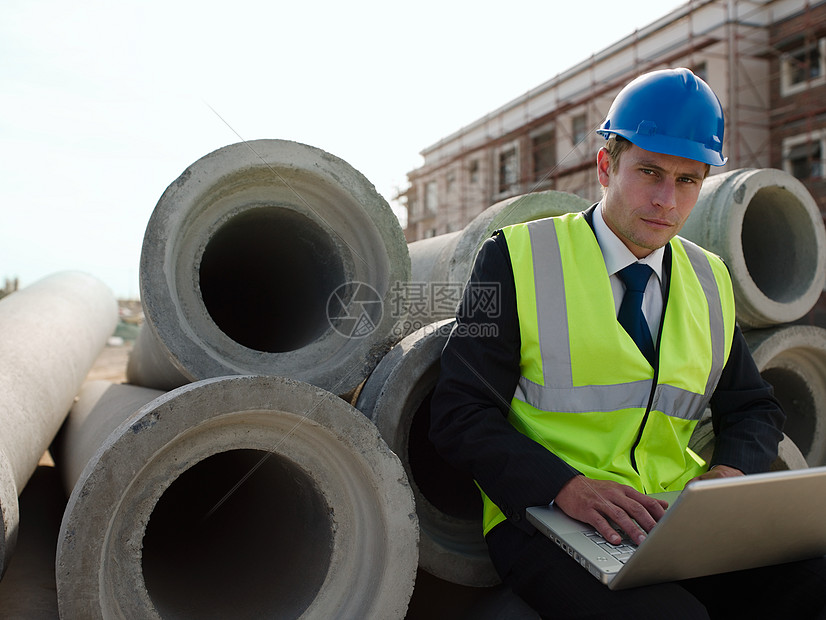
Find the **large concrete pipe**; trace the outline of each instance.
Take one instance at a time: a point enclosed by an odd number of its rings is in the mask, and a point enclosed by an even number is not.
[[[826,230],[818,207],[802,183],[789,174],[777,169],[741,169],[709,177],[704,183],[698,202],[681,231],[681,235],[718,254],[726,261],[732,276],[739,322],[745,327],[762,327],[793,322],[806,314],[816,303],[826,283]]]
[[[280,377],[230,376],[194,382],[154,398],[133,413],[135,401],[153,396],[151,389],[141,398],[132,386],[87,384],[72,411],[62,443],[65,463],[75,476],[85,461],[69,498],[58,539],[56,564],[57,596],[62,618],[225,618],[230,617],[307,618],[403,618],[414,587],[418,530],[412,493],[398,457],[390,451],[373,424],[339,397],[306,383]],[[88,436],[107,437],[95,448]]]
[[[479,587],[497,584],[499,579],[490,560],[482,534],[480,493],[470,477],[454,469],[440,457],[428,439],[430,420],[430,402],[440,369],[440,355],[453,324],[453,320],[445,320],[423,328],[406,337],[385,356],[365,383],[355,406],[373,421],[390,447],[401,459],[413,490],[420,527],[419,565],[432,575],[456,584]]]
[[[153,389],[164,391],[168,391],[190,382],[190,378],[175,364],[167,352],[158,341],[155,333],[150,326],[143,324],[139,330],[131,352],[127,360],[126,375],[127,380],[134,385],[143,386],[149,386]]]
[[[826,465],[826,329],[812,326],[786,325],[769,329],[753,330],[746,333],[746,340],[763,378],[773,385],[775,395],[782,405],[787,416],[784,431],[797,445],[810,466]]]
[[[435,321],[454,317],[463,290],[471,271],[476,254],[480,246],[494,231],[505,226],[583,210],[589,206],[588,201],[572,194],[556,191],[546,191],[522,195],[501,201],[489,207],[470,222],[463,230],[409,243],[409,250],[412,267],[410,290],[406,297],[409,311],[403,333],[408,334]]]
[[[118,316],[117,303],[109,289],[97,279],[84,273],[69,271],[50,275],[0,300],[0,391],[3,395],[0,411],[0,577],[5,572],[16,542],[19,522],[18,497],[65,418],[82,383],[116,325]]]
[[[410,279],[408,248],[396,216],[368,180],[346,162],[317,148],[283,140],[259,140],[227,146],[196,160],[162,195],[146,227],[140,263],[141,295],[148,327],[155,337],[142,339],[132,355],[143,355],[147,342],[155,342],[178,370],[163,387],[139,376],[140,364],[130,365],[129,382],[162,390],[175,383],[233,374],[281,375],[299,379],[341,395],[359,385],[397,338],[394,328],[398,317],[391,300]]]

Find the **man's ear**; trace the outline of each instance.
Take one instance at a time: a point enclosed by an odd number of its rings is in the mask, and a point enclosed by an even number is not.
[[[607,150],[603,147],[598,151],[597,158],[597,171],[599,183],[604,187],[608,187],[610,178],[611,166],[611,159]]]

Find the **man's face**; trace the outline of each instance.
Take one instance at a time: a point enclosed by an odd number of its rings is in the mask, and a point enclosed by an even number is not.
[[[607,225],[625,244],[638,259],[646,256],[652,251],[663,246],[679,232],[697,200],[708,167],[704,163],[676,156],[660,154],[644,150],[633,144],[621,154],[618,168],[612,171],[610,157],[604,148],[599,151],[597,159],[598,178],[604,188],[603,205],[603,215]]]

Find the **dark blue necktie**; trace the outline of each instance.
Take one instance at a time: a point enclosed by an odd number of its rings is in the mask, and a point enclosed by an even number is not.
[[[644,292],[652,271],[650,266],[639,263],[633,263],[618,272],[619,278],[625,283],[626,289],[619,311],[618,320],[635,342],[648,361],[653,367],[655,359],[654,347],[649,327],[643,314],[642,307]]]

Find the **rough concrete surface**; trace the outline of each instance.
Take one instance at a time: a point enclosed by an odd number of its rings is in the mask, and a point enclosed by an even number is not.
[[[67,501],[58,472],[50,455],[47,452],[20,497],[21,525],[17,551],[4,578],[0,582],[0,618],[7,620],[59,620],[55,574],[55,559],[57,539],[62,515]],[[405,620],[429,620],[446,617],[457,620],[468,619],[482,620],[486,618],[535,620],[534,616],[516,597],[501,586],[482,588],[464,586],[442,580],[419,569]],[[87,379],[124,382],[131,342],[120,346],[108,346],[100,353]]]
[[[86,459],[72,451],[91,452],[93,447],[68,437],[62,448],[67,466],[77,473],[76,462],[86,463],[73,487],[62,522],[56,552],[57,593],[61,613],[71,618],[264,617],[295,618],[404,618],[413,588],[418,557],[418,527],[412,493],[398,457],[389,450],[374,425],[345,401],[320,388],[282,377],[230,376],[197,381],[151,399],[139,408],[113,409],[121,422]],[[93,405],[76,437],[83,439],[99,422],[110,424],[109,416],[98,416]],[[90,394],[106,406],[119,403],[105,391]],[[88,411],[85,387],[72,413]],[[132,390],[155,391],[124,385],[110,387],[113,391]]]
[[[4,572],[14,553],[19,525],[18,497],[62,423],[80,386],[117,323],[117,304],[110,290],[98,279],[84,272],[66,271],[52,274],[0,300],[0,392],[3,396],[0,406],[0,545],[0,577]]]
[[[43,455],[35,472],[31,477],[19,497],[20,515],[20,529],[16,551],[7,571],[0,582],[0,618],[7,620],[55,620],[59,619],[54,568],[57,538],[61,520],[67,499],[60,481],[59,474],[49,453]],[[131,343],[118,346],[108,346],[103,349],[90,370],[87,378],[114,381],[123,381]]]
[[[146,227],[140,262],[141,299],[156,344],[182,375],[191,380],[234,374],[286,375],[338,394],[348,393],[360,384],[395,340],[394,288],[410,279],[410,259],[401,227],[387,202],[364,176],[341,159],[311,146],[284,140],[257,140],[222,147],[193,163],[164,191]],[[137,375],[130,381],[146,387],[164,389]],[[141,339],[135,353],[148,350],[153,339]]]
[[[482,534],[481,503],[479,492],[471,477],[453,468],[436,452],[428,438],[430,422],[430,402],[440,370],[440,355],[455,321],[451,319],[432,324],[409,335],[388,352],[365,383],[355,406],[376,424],[382,436],[401,459],[414,492],[420,527],[420,567],[432,575],[449,582],[472,587],[495,586],[500,581],[490,560]]]

